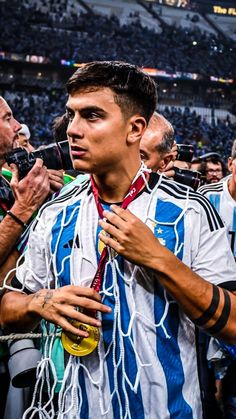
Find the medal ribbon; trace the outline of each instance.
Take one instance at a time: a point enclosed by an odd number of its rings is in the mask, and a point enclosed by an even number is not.
[[[99,328],[95,326],[91,326],[83,323],[78,322],[74,322],[75,326],[82,328],[89,333],[89,337],[85,339],[78,338],[78,336],[69,336],[68,337],[66,333],[62,333],[62,341],[63,345],[67,351],[71,354],[79,356],[87,355],[94,351],[98,344],[99,340]],[[100,288],[105,267],[108,256],[108,248],[109,247],[105,246],[101,254],[98,264],[97,270],[91,284],[91,288],[93,288],[98,292]],[[140,191],[144,185],[145,181],[141,174],[137,178],[131,185],[126,196],[123,201],[121,206],[124,210],[131,203]],[[97,208],[99,216],[103,219],[103,208],[99,199],[98,193],[98,189],[92,176],[91,175],[91,180],[92,190]],[[96,310],[81,310],[86,314],[91,316],[96,317]],[[144,176],[148,176],[147,171]]]
[[[98,264],[97,270],[93,279],[91,286],[93,288],[98,292],[99,292],[106,263],[108,256],[108,248],[109,247],[105,246],[101,254]],[[126,209],[131,202],[133,201],[140,191],[145,184],[145,181],[141,173],[138,178],[131,184],[127,194],[124,199],[121,205],[121,208]],[[91,175],[91,180],[92,190],[95,201],[100,218],[103,218],[103,208],[99,199],[98,193],[98,189],[92,176]],[[145,176],[147,177],[148,173],[146,171]]]

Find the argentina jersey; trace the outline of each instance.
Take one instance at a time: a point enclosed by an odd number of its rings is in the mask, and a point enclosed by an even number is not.
[[[233,253],[236,260],[236,236],[235,238],[236,232],[236,202],[233,198],[229,192],[228,187],[228,181],[230,177],[228,177],[220,182],[214,184],[202,186],[199,190],[200,193],[207,197],[216,209],[220,215],[225,224],[227,232],[228,239]]]
[[[113,309],[111,313],[99,315],[102,321],[101,339],[97,350],[86,357],[69,356],[59,397],[59,409],[58,418],[109,419],[123,418],[140,419],[202,419],[203,413],[196,347],[195,327],[175,301],[167,293],[160,283],[156,272],[133,264],[110,249],[100,290],[102,301]],[[32,292],[44,287],[52,288],[70,285],[90,286],[96,271],[103,245],[98,236],[100,231],[97,209],[89,180],[60,195],[52,202],[46,204],[40,213],[30,236],[30,245],[25,256],[25,261],[17,270],[17,279]],[[149,183],[128,206],[129,210],[147,224],[161,244],[169,249],[182,261],[205,279],[216,284],[221,284],[233,275],[226,262],[232,253],[225,248],[221,256],[217,255],[209,242],[209,236],[213,236],[217,247],[225,243],[226,237],[222,221],[215,210],[206,198],[187,187],[176,183],[156,174],[151,174]],[[107,209],[109,205],[102,202],[103,207]],[[140,243],[146,238],[140,236]]]

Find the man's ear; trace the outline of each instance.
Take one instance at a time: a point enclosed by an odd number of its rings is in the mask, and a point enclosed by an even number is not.
[[[231,173],[232,171],[232,167],[233,161],[231,157],[229,157],[228,160],[228,169]]]
[[[143,117],[139,115],[134,115],[130,118],[129,123],[129,128],[127,138],[127,142],[131,144],[136,142],[140,142],[141,139],[146,129],[147,125],[146,119]]]
[[[167,153],[169,154],[165,154],[164,157],[163,156],[160,162],[159,172],[160,170],[160,172],[164,172],[169,164],[172,160],[173,158],[173,154],[171,153]]]

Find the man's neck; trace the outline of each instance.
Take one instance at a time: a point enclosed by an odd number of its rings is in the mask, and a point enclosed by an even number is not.
[[[99,175],[93,175],[93,178],[98,188],[98,194],[101,199],[106,202],[111,203],[115,203],[122,202],[128,191],[130,186],[136,175],[140,167],[138,165],[135,169],[121,172],[110,172],[105,174]]]

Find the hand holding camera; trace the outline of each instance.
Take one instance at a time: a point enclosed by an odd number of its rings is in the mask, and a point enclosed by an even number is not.
[[[23,179],[27,174],[31,170],[35,163],[37,158],[43,159],[43,164],[49,169],[59,170],[61,169],[68,170],[73,169],[72,162],[70,157],[69,148],[69,144],[67,140],[60,142],[51,144],[45,147],[43,147],[29,153],[25,149],[21,147],[16,148],[6,154],[5,155],[5,159],[8,164],[9,165],[13,163],[18,167],[19,175],[19,179]]]
[[[194,154],[194,148],[192,145],[180,144],[175,144],[174,155],[175,158],[171,161],[166,169],[165,174],[169,177],[173,178],[176,182],[183,184],[190,187],[196,191],[200,185],[201,179],[201,172],[191,170],[183,167],[179,167],[175,166],[175,162],[178,161],[187,163],[187,164],[191,162]]]
[[[17,168],[14,164],[11,166],[12,172],[11,188],[13,192],[15,197],[15,201],[11,210],[17,216],[26,224],[32,215],[42,204],[45,200],[49,194],[50,190],[49,177],[47,172],[47,168],[43,165],[43,161],[41,159],[37,159],[33,167],[27,175],[23,179],[19,181],[19,177]]]
[[[72,169],[72,164],[69,152],[69,146],[68,141],[61,141],[28,153],[24,148],[19,147],[14,149],[5,155],[5,159],[8,165],[12,165],[12,174],[11,187],[15,196],[14,210],[23,222],[27,222],[32,215],[42,204],[50,193],[54,192],[63,186],[63,169]]]

